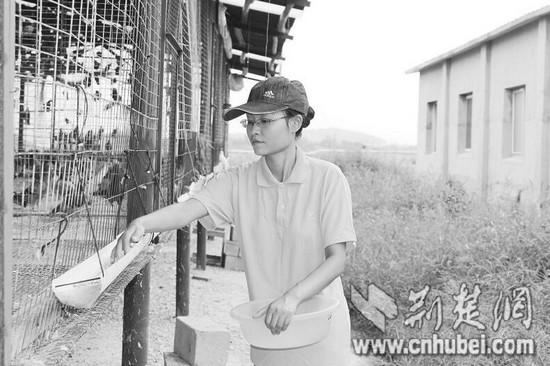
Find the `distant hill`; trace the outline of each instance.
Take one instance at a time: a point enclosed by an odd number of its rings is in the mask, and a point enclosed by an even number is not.
[[[334,128],[329,128],[325,129],[308,129],[304,130],[303,137],[302,139],[304,143],[321,144],[325,147],[331,147],[326,145],[334,144],[339,145],[343,143],[348,144],[361,144],[370,147],[378,147],[387,144],[385,140],[368,134],[356,131]]]
[[[356,131],[333,128],[325,129],[305,129],[299,143],[305,151],[320,149],[344,149],[353,150],[365,148],[378,148],[387,144],[386,141],[377,137]],[[229,134],[229,150],[252,150],[245,134]]]

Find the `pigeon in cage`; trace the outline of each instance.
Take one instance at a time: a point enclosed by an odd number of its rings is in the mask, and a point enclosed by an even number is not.
[[[17,205],[25,207],[29,205],[35,198],[35,194],[31,191],[30,187],[26,187],[22,192],[18,192],[14,190],[13,199],[13,203]],[[14,183],[17,184],[17,182]]]
[[[36,178],[34,181],[34,185],[32,178],[15,178],[14,182],[13,203],[20,206],[24,207],[31,206],[35,205],[38,201],[41,195],[44,194],[43,190],[39,190],[40,184]]]
[[[14,189],[13,200],[14,204],[24,207],[37,205],[44,206],[40,201],[48,202],[48,192],[52,184],[55,184],[58,178],[56,172],[52,169],[52,165],[47,160],[44,161],[29,155],[15,157],[14,172]]]
[[[88,130],[84,138],[84,149],[87,150],[91,150],[94,144],[94,139],[93,132],[92,130]]]
[[[53,214],[61,212],[69,214],[84,205],[85,202],[89,202],[85,189],[87,183],[90,178],[90,174],[87,169],[82,169],[74,164],[70,164],[60,169],[59,178],[54,186],[58,198],[57,205],[49,212]],[[77,171],[78,168],[82,171]],[[81,164],[85,166],[87,164]]]
[[[85,202],[90,203],[91,195],[97,194],[91,190],[97,187],[104,177],[106,171],[95,172],[93,168],[97,164],[89,160],[77,163],[69,163],[59,160],[43,160],[25,157],[17,157],[15,161],[14,191],[13,200],[15,204],[25,207],[30,206],[54,214],[62,212],[68,214],[83,206]]]
[[[30,112],[27,106],[23,111],[20,112],[20,119],[22,123],[26,125],[30,125]]]
[[[68,214],[72,213],[77,209],[84,205],[86,198],[85,194],[81,185],[77,182],[69,180],[60,179],[57,183],[56,187],[59,192],[63,192],[60,201],[50,212],[50,214],[54,214],[62,212]]]
[[[122,98],[121,97],[118,93],[118,92],[117,88],[112,88],[112,97],[113,101],[117,101],[115,102],[121,101]]]
[[[82,136],[80,133],[78,125],[73,129],[73,135],[76,141],[77,146],[77,150],[82,150],[84,146],[84,141]]]
[[[115,202],[120,205],[124,197],[126,174],[123,170],[121,165],[119,162],[115,162],[115,163],[109,166],[99,184],[97,189],[94,193],[94,195],[102,196],[108,200],[111,205]]]
[[[96,150],[100,150],[101,148],[101,143],[104,131],[103,127],[100,127],[97,133],[98,134],[94,134],[94,140],[93,149]]]

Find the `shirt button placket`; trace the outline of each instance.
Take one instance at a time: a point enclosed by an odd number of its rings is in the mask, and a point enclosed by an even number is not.
[[[281,185],[279,185],[278,190],[278,199],[277,216],[277,220],[278,232],[280,240],[284,239],[283,238],[284,224],[285,211],[284,192],[284,187]]]

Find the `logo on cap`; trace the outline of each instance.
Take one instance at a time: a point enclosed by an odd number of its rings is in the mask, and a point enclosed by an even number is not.
[[[270,90],[266,91],[265,91],[263,95],[264,97],[269,98],[273,98],[275,97],[273,92]]]

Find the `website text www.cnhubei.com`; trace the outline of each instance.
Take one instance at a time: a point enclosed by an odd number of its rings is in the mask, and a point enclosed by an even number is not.
[[[436,333],[430,338],[394,339],[390,338],[376,339],[352,339],[352,341],[355,353],[361,355],[380,355],[384,354],[399,355],[507,355],[533,355],[535,352],[535,343],[533,339],[510,338],[499,338],[487,339],[485,335],[482,335],[478,338],[464,338],[461,334],[457,334],[454,338],[440,338]]]

